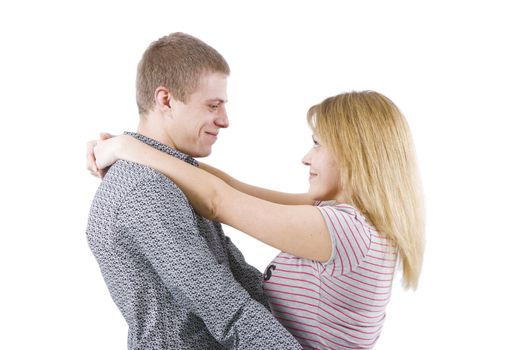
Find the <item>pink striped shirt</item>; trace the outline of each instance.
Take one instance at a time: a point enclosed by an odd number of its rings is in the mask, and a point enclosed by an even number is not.
[[[385,309],[390,297],[393,276],[396,265],[397,256],[392,244],[385,238],[381,236],[356,208],[346,204],[331,206],[331,202],[321,202],[317,207],[321,212],[329,230],[332,242],[332,255],[328,262],[324,263],[280,253],[268,266],[265,274],[264,291],[268,298],[273,314],[295,337],[305,349],[371,349],[379,337],[385,316]]]

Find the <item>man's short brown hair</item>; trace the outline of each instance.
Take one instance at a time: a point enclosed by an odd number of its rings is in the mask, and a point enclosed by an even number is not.
[[[175,98],[183,102],[195,91],[203,73],[223,73],[229,76],[230,70],[225,58],[213,48],[202,41],[188,34],[177,32],[161,38],[151,44],[144,53],[137,69],[136,88],[136,98],[140,116],[144,115],[154,108],[154,94],[156,89],[161,86],[168,88]]]

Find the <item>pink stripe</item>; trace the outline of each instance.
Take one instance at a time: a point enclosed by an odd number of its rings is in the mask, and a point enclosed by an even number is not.
[[[357,300],[343,294],[339,291],[331,287],[327,284],[323,282],[319,286],[320,290],[323,291],[327,295],[343,303],[347,304],[347,302],[339,299],[332,294],[323,287],[325,287],[336,293],[344,298],[356,303],[367,306],[370,306],[375,308],[382,307],[386,306],[386,302],[384,305],[378,305],[368,304],[364,302]],[[376,292],[364,290],[369,294],[373,294],[369,296],[362,295],[347,289],[343,287],[339,286],[333,282],[332,282],[334,286],[340,289],[349,293],[368,300],[373,301],[381,301],[389,300],[389,298],[385,299],[375,299],[371,296],[376,294]],[[355,307],[363,311],[376,312],[376,310],[372,310]]]
[[[390,294],[391,285],[385,286],[374,284],[367,283],[363,281],[345,275],[341,277],[346,277],[347,279],[355,281],[359,283],[374,287],[376,289],[380,289],[387,288],[388,292],[383,293],[375,291],[368,290],[355,285],[341,279],[337,277],[334,278],[352,288],[358,289],[368,293],[377,294]],[[333,283],[334,282],[327,279],[322,279],[315,275],[310,273],[279,269],[275,271],[287,272],[292,274],[301,274],[299,275],[305,274],[310,276],[319,282],[319,285],[325,285],[328,287],[326,283],[329,282]],[[285,278],[278,274],[274,273],[273,277],[280,278]],[[334,283],[338,288],[340,288],[350,292],[349,290]],[[312,284],[317,285],[311,281],[305,280],[304,281]],[[290,277],[285,277],[293,280],[301,280],[299,279],[294,279]],[[369,279],[368,276],[365,276],[366,279]],[[355,294],[358,295],[362,297],[363,295]]]
[[[314,332],[287,326],[289,327],[285,327],[289,330],[294,330],[302,333],[306,333],[311,335],[315,335],[330,342],[339,346],[348,347],[348,345],[346,345],[340,344],[335,341],[331,339]],[[375,338],[372,339],[368,338],[362,338],[355,336],[350,336],[353,338],[361,340],[368,341],[372,340],[372,343],[367,343],[363,345],[370,345],[374,343],[375,342]]]
[[[288,315],[292,316],[294,318],[286,319],[292,322],[296,318],[301,318],[310,320],[332,329],[343,334],[347,335],[352,336],[352,334],[346,331],[350,331],[370,335],[377,335],[378,333],[379,326],[375,326],[376,330],[374,331],[365,331],[357,328],[353,328],[348,325],[340,325],[344,330],[339,329],[332,326],[335,323],[327,320],[331,324],[320,321],[317,317],[311,317],[303,315],[291,313],[292,312],[279,311],[279,314]],[[372,328],[371,326],[366,328]],[[327,318],[322,317],[325,319]]]
[[[291,285],[287,284],[279,283],[271,281],[267,281],[266,284],[270,284],[275,285],[292,288],[296,289],[300,289],[312,292],[316,294],[318,294],[317,292],[312,289],[304,287]],[[295,295],[302,295],[300,294],[296,294],[289,292],[285,292],[281,291],[281,293],[283,293]]]
[[[325,329],[321,329],[320,327],[302,322],[294,320],[284,318],[275,316],[277,317],[274,317],[279,320],[281,320],[287,323],[287,324],[292,323],[301,325],[305,326],[309,328],[313,328],[325,333],[332,337],[339,339],[343,341],[349,341],[346,339],[336,335],[329,332]],[[358,337],[354,335],[345,333],[347,336],[352,338],[364,340],[372,340],[369,338],[364,338]],[[308,332],[306,331],[301,329],[297,329],[289,326],[290,325],[286,325],[287,330],[288,329],[295,329],[301,332]],[[317,335],[324,339],[329,340],[325,337],[319,335],[319,334],[315,334]],[[314,334],[316,333],[309,332],[307,333]],[[338,344],[334,342],[335,344],[340,345],[342,344]]]
[[[367,283],[364,281],[352,277],[344,276],[340,276],[342,277],[346,277],[346,280],[354,281],[360,284],[361,284],[375,288],[380,289],[384,289],[386,288],[390,293],[391,285],[390,283],[386,286],[375,284]],[[336,276],[333,278],[351,287],[352,288],[357,288],[357,286],[355,286],[349,282],[348,282]],[[364,289],[367,291],[369,290]],[[392,281],[387,281],[390,282]]]
[[[334,207],[346,209],[350,209],[352,213],[351,213],[352,214],[356,216],[355,220],[362,224],[363,230],[364,228],[362,221],[358,218],[363,215],[355,208],[351,206],[345,205],[337,205]],[[363,240],[363,242],[367,248],[367,249],[371,248],[368,246],[370,245],[365,243],[370,240],[370,238],[366,233],[364,237],[368,239],[364,239],[363,236],[359,230],[357,230]],[[350,213],[347,212],[349,215]],[[357,224],[356,227],[357,229]]]
[[[391,269],[391,270],[395,268],[395,264],[393,265],[382,265],[373,263],[365,260],[365,261],[362,262],[369,265],[371,265],[387,269]]]
[[[341,236],[340,238],[339,233],[335,226],[335,225],[331,217],[328,212],[328,208],[323,208],[326,215],[335,231],[336,236],[338,237],[339,241],[341,241]],[[343,261],[342,260],[340,253],[338,249],[338,245],[336,243],[335,248],[336,252],[339,258],[339,261]],[[348,266],[351,268],[350,260],[349,259],[348,252],[346,251],[346,247],[343,245],[346,255],[350,265]],[[335,262],[334,260],[331,275],[333,276],[335,269]],[[341,273],[344,273],[344,267],[345,266],[341,265]],[[356,257],[356,261],[357,261],[357,257],[353,251],[354,256]],[[352,250],[354,249],[351,246]]]
[[[358,320],[349,315],[342,312],[341,310],[345,310],[362,317],[366,319],[376,319],[381,316],[385,317],[383,313],[377,316],[369,316],[361,314],[355,311],[343,306],[332,303],[333,305],[329,304],[322,299],[302,294],[283,291],[277,290],[270,290],[282,295],[291,295],[297,297],[301,297],[313,300],[318,302],[318,304],[322,304],[339,313],[345,317],[349,318],[356,322],[361,323],[365,323],[374,325],[378,322],[369,322],[362,320]],[[270,296],[270,298],[273,298],[290,301],[297,304],[302,304],[311,306],[315,306],[312,304],[310,304],[305,301],[293,300],[282,298],[275,296]],[[317,307],[327,313],[328,313],[334,317],[337,317],[330,313],[325,309],[317,305]]]
[[[371,280],[373,280],[379,282],[391,282],[392,278],[386,279],[381,279],[369,276],[363,275],[356,271],[357,272],[354,272],[355,275]]]
[[[344,209],[351,209],[349,210],[353,213],[351,214],[357,214],[358,212],[357,208],[354,207],[349,205],[339,204],[334,207]]]
[[[393,259],[384,257],[378,257],[370,254],[366,256],[368,257],[366,258],[372,258],[378,260],[386,261],[395,262],[397,263],[397,259]]]
[[[306,309],[297,308],[297,307],[290,308],[296,310],[305,312],[313,315],[316,317],[310,317],[303,315],[298,315],[288,312],[277,309],[272,308],[272,312],[276,318],[279,317],[275,314],[286,315],[290,315],[296,317],[304,318],[309,319],[316,320],[319,318],[325,319],[327,323],[319,321],[320,324],[324,325],[344,334],[348,334],[346,332],[335,328],[328,324],[336,324],[346,329],[351,331],[368,335],[378,334],[380,329],[380,325],[378,324],[371,326],[366,326],[366,328],[376,328],[376,330],[372,332],[367,332],[357,328],[353,328],[345,327],[346,324],[352,324],[345,320],[343,324],[334,323],[334,321],[329,319],[323,315],[319,313]],[[273,305],[282,306],[286,309],[289,308],[281,304],[271,304]]]
[[[378,231],[373,231],[371,237],[374,239],[376,239],[383,242],[387,242],[393,246],[395,245],[393,240],[390,238],[384,235],[377,232]]]
[[[339,218],[339,216],[333,209],[329,210],[332,212],[335,218],[336,218],[343,235],[348,243],[349,246],[352,251],[357,263],[359,262],[359,259],[358,259],[353,246],[349,239],[343,226]],[[352,271],[352,266],[347,249],[341,238],[339,234],[339,232],[333,223],[331,219],[330,219],[335,230],[338,238],[345,252],[348,263],[348,268],[349,266],[350,271]],[[344,273],[344,267],[342,264],[341,273]],[[350,227],[349,228],[355,240],[355,237]],[[343,218],[346,223],[346,218],[343,217]],[[362,255],[362,252],[359,246],[358,247],[360,250]]]
[[[294,278],[274,273],[273,277],[282,279],[287,280],[296,281],[310,284],[316,287],[320,287],[324,291],[326,292],[326,290],[322,288],[323,285],[344,297],[346,297],[330,286],[324,281],[314,274],[303,272],[279,269],[276,271],[292,274],[306,275],[317,281],[319,283],[315,283],[309,280]],[[336,287],[350,293],[362,298],[374,301],[382,301],[389,300],[389,298],[385,299],[377,299],[357,293],[336,284],[332,282]],[[353,288],[359,289],[373,295],[378,294],[389,294],[391,292],[379,293],[354,286],[343,281],[343,283],[347,284]],[[358,303],[369,306],[377,307],[377,305],[372,305],[360,302],[351,298],[347,298]],[[330,294],[327,292],[328,296]]]
[[[300,271],[295,271],[278,268],[277,268],[273,271],[276,271],[271,275],[276,277],[281,276],[277,273],[282,272],[284,272],[293,274],[306,275],[316,279],[320,281],[320,278],[314,274],[308,272]]]
[[[340,277],[344,277],[347,279],[355,281],[365,285],[370,286],[376,288],[386,288],[390,289],[391,287],[391,283],[390,285],[391,280],[385,280],[379,281],[376,279],[370,278],[366,276],[360,275],[358,275],[365,278],[363,279],[369,279],[374,280],[377,282],[386,282],[390,283],[386,286],[381,285],[377,285],[377,283],[371,284],[373,283],[368,283],[362,280],[357,279],[353,277],[347,276],[345,275]],[[341,279],[336,276],[335,279],[339,280],[344,283],[347,284],[352,287],[353,285],[350,284],[345,282]],[[354,273],[355,276],[358,273]]]
[[[372,248],[370,248],[370,252],[371,251],[379,253],[386,255],[397,256],[397,253],[393,252],[389,252],[384,250],[379,250]]]
[[[384,292],[379,292],[375,290],[373,291],[358,287],[336,278],[339,281],[349,286],[353,289],[361,290],[362,291],[369,294],[378,295],[387,295],[387,297],[385,298],[370,298],[370,300],[377,301],[386,301],[390,299],[391,290],[390,287],[391,286],[385,287],[378,286],[377,288],[387,288],[388,290]],[[360,294],[359,294],[348,289],[335,283],[334,281],[331,281],[336,287],[341,289],[347,292],[355,294],[358,296],[365,298],[367,298]]]
[[[389,298],[383,299],[376,299],[374,298],[370,295],[365,296],[344,288],[334,283],[334,285],[344,291],[367,300],[384,302],[389,300]],[[382,306],[370,304],[365,303],[346,296],[340,292],[332,288],[326,284],[325,285],[326,287],[338,294],[350,300],[358,303],[363,305],[375,307],[385,307],[386,303]],[[333,296],[327,292],[321,287],[321,288],[324,292],[330,296]],[[374,295],[377,293],[366,291],[370,294]],[[362,309],[366,311],[372,311],[370,310]]]
[[[373,273],[381,275],[392,275],[394,274],[393,270],[392,272],[382,272],[376,271],[369,269],[366,268],[362,266],[361,266],[358,268],[372,273]]]
[[[271,305],[272,313],[281,312],[280,310],[275,310],[274,306],[280,306],[287,310],[291,309],[294,310],[306,312],[306,313],[315,315],[319,317],[325,318],[329,322],[331,321],[323,315],[316,312],[312,311],[315,307],[315,309],[319,309],[325,313],[335,318],[342,323],[348,322],[348,320],[344,320],[334,315],[327,311],[323,310],[319,306],[318,304],[310,304],[303,302],[297,304],[311,306],[311,310],[310,309],[305,309],[300,307],[296,307],[289,305],[280,304],[273,301],[274,299],[286,301],[291,301],[295,303],[297,301],[284,298],[282,297],[272,296],[268,298]]]
[[[369,248],[370,250],[371,237],[365,233],[363,237],[363,233],[366,230],[363,224],[359,218],[357,217],[354,219],[360,224],[361,228],[361,230],[359,230],[358,225],[355,225],[356,228],[368,252]]]
[[[309,273],[303,273],[299,272],[280,269],[279,272],[286,272],[294,274],[305,274],[310,276],[319,282],[319,285],[309,280],[298,279],[281,275],[274,274],[273,277],[282,279],[287,280],[297,281],[307,283],[315,286],[326,292],[322,287],[323,285],[337,293],[341,294],[340,293],[325,283],[327,282],[322,280],[319,277]],[[389,300],[389,298],[385,299],[376,299],[359,294],[336,284],[330,281],[332,283],[337,287],[347,292],[355,295],[359,297],[375,301],[382,301]],[[381,293],[374,291],[367,290],[347,283],[343,281],[340,281],[354,288],[359,289],[366,292],[370,294],[390,294],[390,291]],[[379,288],[390,288],[391,287],[383,287],[379,286]],[[350,299],[359,303],[360,302],[349,298]],[[370,305],[375,307],[377,305]],[[270,281],[266,283],[271,283]],[[361,303],[367,305],[367,304]]]
[[[320,288],[326,295],[345,305],[344,309],[351,311],[360,316],[368,318],[374,318],[379,316],[363,315],[355,310],[359,310],[371,313],[383,313],[383,310],[387,303],[383,305],[375,305],[366,303],[352,298],[341,293],[326,285],[325,286],[330,289],[349,301],[342,300],[338,298],[324,289],[321,284]],[[313,292],[318,295],[320,295],[311,289],[307,288],[298,287],[281,283],[271,282],[271,284],[281,286],[286,286],[292,288],[297,288],[307,290]],[[373,310],[366,308],[359,307],[355,305],[350,304],[349,302],[353,302],[357,304],[374,308],[379,308],[382,310]],[[376,301],[376,300],[366,297],[360,295],[353,292],[349,292],[351,293],[368,300]],[[284,294],[292,294],[291,292],[285,291],[280,291],[277,293]],[[313,297],[307,296],[300,294],[294,294],[298,296],[308,297],[314,299]],[[337,304],[334,301],[331,302],[335,305]],[[287,280],[288,278],[280,277]]]
[[[286,301],[291,302],[295,304],[306,305],[317,308],[321,310],[325,313],[335,318],[341,322],[348,322],[348,320],[344,320],[336,316],[324,308],[320,306],[321,303],[326,305],[326,303],[318,298],[316,298],[305,296],[306,297],[314,300],[318,302],[317,304],[312,304],[302,301],[291,299],[287,299],[283,297],[271,296],[270,299],[277,299]],[[353,321],[360,324],[366,324],[376,326],[379,321],[373,322],[361,320],[358,320],[349,315],[344,313],[339,309],[332,307],[334,306],[327,305],[331,309],[340,314],[344,317]],[[290,308],[304,311],[309,313],[309,311],[299,308],[288,305],[287,304],[286,308]],[[284,294],[294,294],[292,293],[281,293]],[[340,309],[346,310],[344,307]]]
[[[370,293],[376,295],[390,295],[391,293],[391,287],[390,285],[386,286],[374,285],[361,282],[359,280],[353,279],[349,281],[347,281],[334,277],[336,280],[346,285],[350,288],[362,291],[366,293]],[[361,284],[366,286],[373,287],[373,289],[372,290],[361,287],[351,283],[351,281],[355,281]],[[377,291],[383,289],[387,290],[383,292]],[[337,284],[336,285],[340,287],[341,288],[345,288]],[[333,283],[335,284],[335,282],[331,282]]]
[[[337,265],[337,261],[335,259],[332,263],[332,271],[330,275],[333,276]],[[342,261],[341,255],[340,255],[338,247],[336,245],[336,252],[339,257],[339,261]],[[342,264],[341,265],[342,270],[344,266],[343,264]]]
[[[367,319],[377,319],[378,317],[382,317],[384,313],[383,311],[377,311],[364,309],[347,303],[338,299],[334,297],[333,298],[344,305],[337,304],[337,303],[333,301],[332,300],[331,305],[323,301],[322,302],[335,310],[345,310],[350,312],[358,316],[360,316]],[[366,312],[369,314],[364,314],[357,311],[355,310],[361,310]],[[377,315],[372,315],[372,313],[379,314]]]
[[[392,247],[393,248],[389,243],[377,242],[372,242],[372,244],[382,246],[388,247]]]
[[[321,288],[326,294],[328,296],[334,299],[339,302],[344,304],[351,309],[346,308],[344,309],[350,310],[355,313],[364,317],[368,317],[369,316],[362,315],[352,309],[356,309],[372,313],[382,312],[383,311],[372,310],[364,308],[361,308],[357,306],[350,304],[348,301],[356,303],[361,305],[366,306],[377,308],[385,308],[383,307],[387,305],[386,304],[382,306],[378,305],[368,304],[364,302],[360,301],[344,295],[341,293],[332,289],[334,292],[344,297],[347,301],[342,300],[331,294],[327,291],[325,289]],[[362,297],[365,299],[371,300],[373,301],[374,300],[366,297]],[[336,303],[332,301],[334,305]],[[356,293],[351,293],[354,294]]]
[[[275,278],[277,278],[289,281],[295,281],[309,284],[315,286],[313,287],[317,287],[320,285],[318,284],[308,280],[304,280],[296,278],[288,277],[281,275],[272,275],[272,279]],[[315,291],[316,294],[319,292]],[[271,282],[266,282],[269,283]],[[276,284],[275,282],[274,284]]]
[[[358,276],[361,278],[365,279],[370,280],[371,283],[391,283],[392,279],[393,278],[386,279],[382,279],[365,275],[355,272],[354,275]],[[375,287],[375,284],[371,284],[374,285]]]
[[[367,304],[356,300],[351,300],[356,304],[360,304],[365,306],[369,306],[378,308],[380,310],[374,310],[356,306],[356,305],[343,301],[331,296],[333,298],[337,300],[337,302],[331,300],[331,307],[335,309],[339,308],[353,313],[353,314],[369,319],[374,319],[381,316],[384,312],[384,307]],[[342,304],[338,304],[338,302]]]

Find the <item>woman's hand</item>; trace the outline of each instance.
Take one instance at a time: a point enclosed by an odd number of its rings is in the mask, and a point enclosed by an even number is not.
[[[92,140],[87,143],[86,148],[86,166],[88,170],[92,175],[100,178],[104,177],[107,171],[107,168],[101,168],[97,167],[96,158],[95,154],[94,149],[98,142],[102,140],[106,140],[113,137],[111,134],[103,132],[104,133],[100,133],[100,140]]]
[[[120,135],[118,136],[112,136],[108,138],[102,140],[98,140],[94,146],[93,151],[96,167],[98,169],[106,169],[113,164],[119,159],[123,159],[124,154],[126,149],[131,151],[138,142],[140,145],[140,141],[136,140],[132,137],[125,135]]]

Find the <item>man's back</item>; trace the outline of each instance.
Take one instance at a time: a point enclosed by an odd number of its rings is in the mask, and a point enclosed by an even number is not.
[[[268,312],[261,288],[259,272],[246,263],[239,252],[222,232],[220,224],[206,220],[194,213],[183,193],[165,176],[149,168],[130,162],[118,161],[107,173],[95,196],[90,213],[87,232],[89,244],[98,262],[112,297],[129,325],[128,345],[130,349],[204,349],[208,348],[285,349],[299,348],[296,342]],[[156,148],[195,164],[193,159],[142,135],[133,134],[138,138]]]

